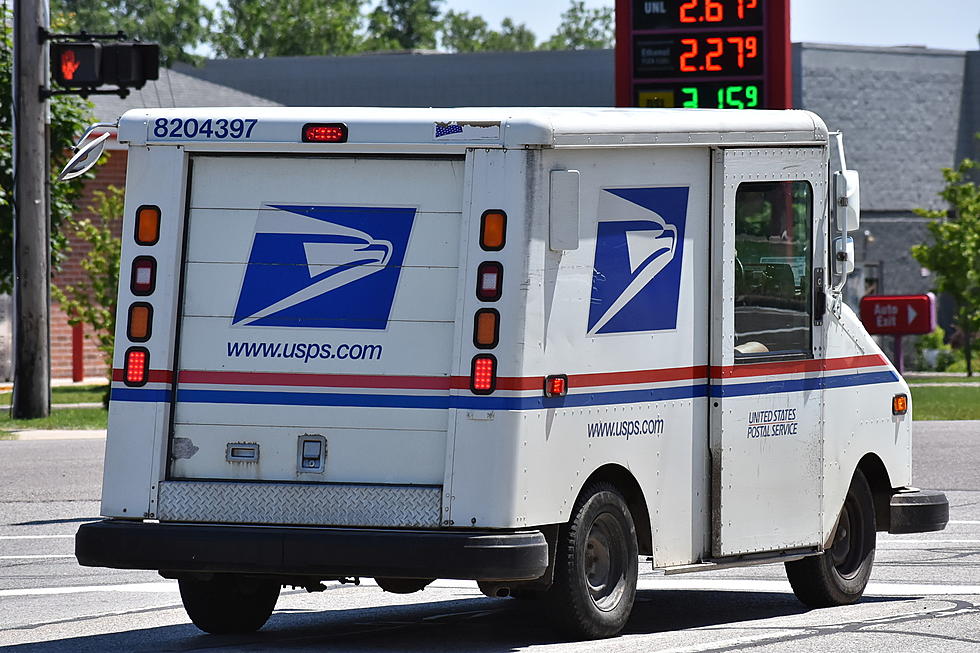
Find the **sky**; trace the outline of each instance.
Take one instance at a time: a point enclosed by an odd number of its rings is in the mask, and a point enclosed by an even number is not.
[[[964,50],[978,50],[978,34],[980,30],[980,0],[791,0],[791,40],[795,42],[842,43],[861,45],[922,45],[933,48]],[[502,19],[509,16],[519,23],[525,23],[542,40],[550,36],[558,25],[562,13],[570,5],[569,0],[446,0],[442,7],[482,15],[492,26],[497,27]],[[615,0],[585,0],[588,7],[613,7]]]

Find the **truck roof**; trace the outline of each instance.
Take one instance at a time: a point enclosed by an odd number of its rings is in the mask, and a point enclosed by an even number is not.
[[[440,144],[497,147],[509,147],[656,144],[797,144],[827,141],[827,125],[814,113],[801,110],[760,110],[481,107],[468,108],[265,107],[210,107],[206,108],[143,109],[128,111],[120,118],[118,140],[132,145],[194,143],[300,143],[303,126],[312,123],[341,123],[347,127],[349,144],[435,145]],[[214,135],[220,120],[226,129],[231,120],[243,120],[252,125],[247,138]]]

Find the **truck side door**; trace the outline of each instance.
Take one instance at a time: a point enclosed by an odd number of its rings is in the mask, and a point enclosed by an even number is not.
[[[821,545],[823,442],[823,333],[814,316],[814,296],[822,287],[827,162],[824,148],[735,148],[716,151],[713,159],[710,425],[712,465],[712,556],[723,557],[758,552],[811,548]]]

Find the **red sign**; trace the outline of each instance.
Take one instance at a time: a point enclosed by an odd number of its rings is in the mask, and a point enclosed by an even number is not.
[[[904,335],[925,334],[932,332],[936,326],[935,300],[932,293],[919,295],[897,296],[873,295],[866,296],[860,300],[860,319],[870,334]]]
[[[617,107],[675,107],[740,109],[763,108],[777,109],[790,108],[792,95],[789,29],[789,0],[616,0],[616,89]]]

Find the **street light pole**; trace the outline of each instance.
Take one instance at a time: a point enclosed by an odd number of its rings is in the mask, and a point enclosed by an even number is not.
[[[49,121],[47,100],[42,97],[41,89],[47,87],[48,71],[47,48],[42,35],[48,28],[48,0],[14,0],[13,111],[14,139],[14,318],[13,333],[14,357],[14,379],[12,414],[13,418],[34,418],[47,416],[50,411],[49,284],[50,276]]]

